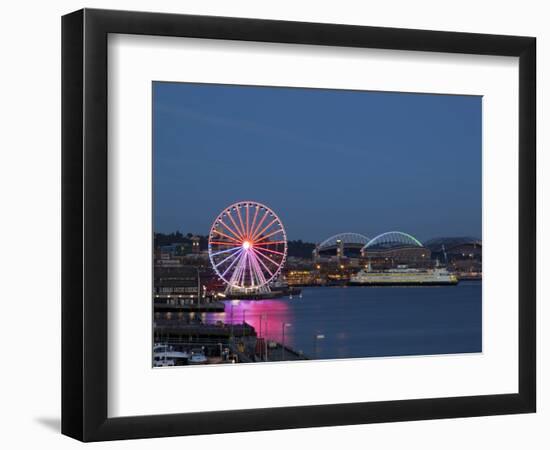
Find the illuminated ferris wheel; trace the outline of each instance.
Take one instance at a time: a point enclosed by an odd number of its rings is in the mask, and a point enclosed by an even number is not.
[[[210,260],[213,268],[217,274],[227,285],[226,292],[238,293],[265,292],[270,292],[269,284],[277,278],[285,262],[287,253],[287,242],[285,230],[279,218],[271,209],[264,205],[253,201],[245,201],[233,204],[224,209],[214,221],[209,234],[208,251]]]

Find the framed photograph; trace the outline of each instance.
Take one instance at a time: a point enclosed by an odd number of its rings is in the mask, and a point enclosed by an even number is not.
[[[83,9],[62,19],[62,241],[62,433],[83,441],[93,441],[536,412],[535,176],[536,172],[536,38],[342,25]]]

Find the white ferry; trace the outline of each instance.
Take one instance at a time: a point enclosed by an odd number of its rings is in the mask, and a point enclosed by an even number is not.
[[[401,265],[394,269],[378,272],[370,270],[370,266],[362,270],[350,278],[349,285],[356,286],[432,286],[455,285],[458,283],[458,278],[453,274],[448,272],[446,268],[437,267],[433,269],[425,269],[425,270],[409,268]]]

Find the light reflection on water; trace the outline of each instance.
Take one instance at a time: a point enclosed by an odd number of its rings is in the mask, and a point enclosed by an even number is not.
[[[237,324],[245,322],[254,327],[258,336],[281,342],[283,325],[292,324],[285,328],[285,344],[311,357],[332,358],[481,352],[481,282],[461,282],[458,286],[442,287],[386,287],[306,288],[302,290],[303,298],[299,297],[257,301],[248,300],[225,301],[225,313],[209,313],[200,315],[205,323],[223,322]]]
[[[240,324],[245,322],[253,327],[256,331],[258,337],[263,337],[269,340],[282,341],[282,329],[284,324],[291,324],[285,328],[285,343],[292,345],[293,341],[291,332],[293,316],[290,302],[295,300],[283,299],[257,301],[251,300],[237,300],[225,301],[225,312],[221,313],[208,313],[204,315],[205,322],[211,324],[220,321],[229,324]]]

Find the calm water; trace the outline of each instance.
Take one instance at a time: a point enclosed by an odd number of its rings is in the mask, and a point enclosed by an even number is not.
[[[322,359],[379,356],[411,355],[480,352],[482,348],[482,321],[481,282],[461,282],[458,286],[440,287],[344,287],[303,288],[301,298],[257,301],[241,300],[227,301],[225,313],[204,314],[204,319],[210,323],[220,320],[229,323],[241,323],[245,321],[254,327],[259,335],[281,342],[283,325],[287,324],[284,338],[285,344],[302,351],[308,356]],[[324,335],[324,339],[314,339],[319,334]]]

